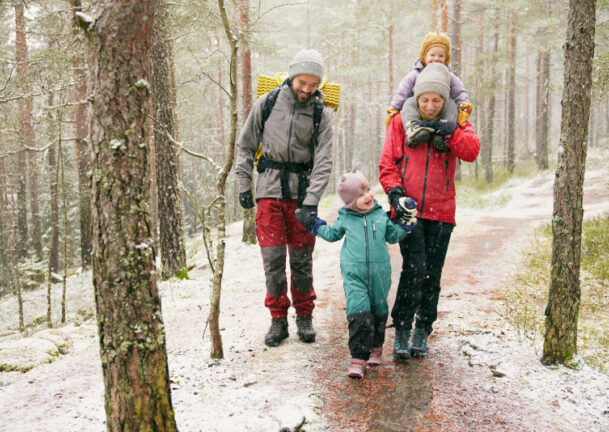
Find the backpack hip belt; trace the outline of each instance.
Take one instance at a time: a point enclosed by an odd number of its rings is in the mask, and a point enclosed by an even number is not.
[[[260,157],[257,167],[257,171],[261,173],[268,169],[280,170],[280,180],[282,195],[282,199],[287,200],[291,200],[291,193],[289,185],[289,174],[294,173],[298,174],[298,208],[302,207],[303,202],[306,195],[306,191],[309,184],[309,175],[313,166],[313,161],[311,160],[305,163],[283,163],[270,160]]]

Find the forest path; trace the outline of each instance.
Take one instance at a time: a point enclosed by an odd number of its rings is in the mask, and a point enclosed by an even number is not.
[[[540,365],[539,345],[519,337],[503,318],[503,290],[509,283],[509,278],[516,270],[535,226],[552,218],[553,174],[543,173],[510,191],[512,198],[506,206],[492,211],[459,210],[444,269],[438,319],[430,336],[427,357],[396,364],[392,359],[393,329],[388,330],[384,347],[384,365],[368,370],[365,379],[355,382],[346,377],[349,355],[346,343],[346,320],[343,311],[335,313],[335,326],[341,328],[330,345],[333,349],[324,352],[322,361],[332,366],[319,371],[319,379],[323,384],[321,395],[325,402],[323,412],[332,430],[367,431],[444,431],[473,430],[480,431],[607,430],[609,401],[602,394],[603,386],[579,389],[582,401],[573,392],[573,385],[565,374]],[[609,194],[603,170],[587,173],[584,206],[586,216],[609,210]],[[393,276],[389,302],[392,306],[402,262],[398,247],[391,246]]]

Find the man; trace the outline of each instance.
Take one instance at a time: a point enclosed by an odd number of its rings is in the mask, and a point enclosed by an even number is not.
[[[325,68],[321,54],[313,49],[299,51],[289,66],[287,79],[277,92],[271,92],[259,98],[246,120],[237,144],[236,174],[239,180],[240,204],[247,209],[255,205],[250,187],[256,152],[261,142],[261,156],[257,163],[258,178],[256,188],[256,233],[261,248],[267,288],[265,303],[271,314],[272,322],[264,343],[270,347],[278,346],[288,335],[287,314],[291,304],[295,309],[299,340],[309,343],[316,340],[311,318],[316,297],[312,277],[312,254],[316,238],[308,232],[315,224],[318,203],[328,183],[332,167],[332,129],[330,111],[323,108],[323,95],[318,89]],[[291,303],[287,293],[286,260],[288,251],[291,271],[290,283]],[[294,213],[299,207],[298,219]],[[271,97],[272,105],[266,102]]]

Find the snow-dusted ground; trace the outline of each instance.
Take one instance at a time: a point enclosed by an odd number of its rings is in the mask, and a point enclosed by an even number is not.
[[[318,239],[314,257],[315,287],[319,299],[313,316],[318,336],[314,344],[303,344],[296,338],[293,311],[290,316],[290,337],[281,346],[269,350],[262,341],[271,319],[263,305],[265,286],[259,247],[240,243],[240,224],[230,225],[221,306],[221,322],[225,359],[211,361],[209,335],[202,335],[209,307],[210,275],[203,254],[199,252],[190,261],[197,266],[190,273],[191,280],[160,282],[174,406],[180,431],[276,431],[285,426],[293,427],[306,417],[305,431],[335,430],[324,417],[324,402],[317,378],[323,369],[318,352],[331,349],[330,340],[336,330],[336,311],[344,308],[339,262],[340,242],[330,244]],[[477,382],[467,384],[483,395],[500,395],[514,401],[528,415],[519,430],[609,430],[609,378],[583,365],[580,369],[550,368],[540,365],[540,345],[519,337],[500,316],[497,295],[508,275],[518,267],[520,252],[537,221],[550,220],[552,209],[551,172],[510,187],[512,199],[506,207],[485,211],[460,207],[446,265],[436,330],[430,340],[430,354],[426,362],[443,355],[444,372],[469,370]],[[0,372],[0,431],[104,431],[103,385],[96,330],[92,289],[89,272],[68,279],[68,323],[55,329],[34,331],[25,338],[16,333],[16,299],[7,297],[0,301],[0,365],[10,365],[27,371]],[[609,210],[605,169],[589,172],[588,184],[601,197],[585,206],[586,215]],[[27,322],[46,314],[46,289],[27,293],[24,308]],[[323,203],[321,214],[333,219],[338,201],[331,197]],[[58,300],[61,286],[56,284],[52,295]],[[434,386],[442,386],[442,380],[436,376]],[[458,375],[446,379],[458,380]]]

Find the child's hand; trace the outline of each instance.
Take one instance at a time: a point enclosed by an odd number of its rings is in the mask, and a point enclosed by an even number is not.
[[[388,107],[387,109],[387,113],[389,114],[386,120],[386,127],[388,127],[395,115],[396,115],[400,112],[395,109],[391,107]]]
[[[465,127],[467,120],[473,109],[472,105],[470,103],[464,102],[458,105],[458,118],[457,122],[459,126],[464,127]]]

